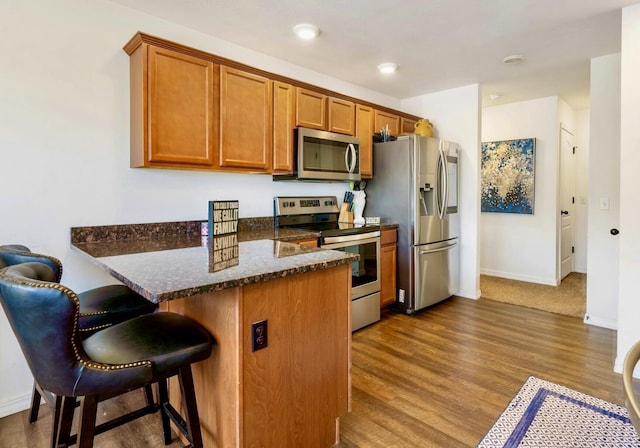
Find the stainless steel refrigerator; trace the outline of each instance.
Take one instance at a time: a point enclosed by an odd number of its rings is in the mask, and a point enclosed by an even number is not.
[[[378,216],[385,222],[398,223],[396,307],[409,314],[441,301],[456,293],[459,288],[459,235],[460,223],[458,209],[458,145],[447,141],[415,135],[398,136],[396,141],[376,143],[373,150],[374,162],[374,177],[367,183],[365,216]]]

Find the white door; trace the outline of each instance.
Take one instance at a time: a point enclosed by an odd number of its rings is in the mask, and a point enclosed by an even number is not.
[[[560,209],[559,213],[560,219],[560,267],[561,279],[565,277],[570,273],[574,271],[574,227],[575,205],[575,150],[574,135],[562,127],[561,131],[560,176]]]

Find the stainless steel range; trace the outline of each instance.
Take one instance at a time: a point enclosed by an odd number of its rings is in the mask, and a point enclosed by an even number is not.
[[[336,196],[321,196],[319,197],[275,197],[274,202],[274,218],[276,227],[308,230],[320,233],[317,246],[325,249],[338,250],[360,255],[360,259],[352,264],[352,327],[353,331],[380,320],[380,225],[363,225],[338,222],[339,210]]]

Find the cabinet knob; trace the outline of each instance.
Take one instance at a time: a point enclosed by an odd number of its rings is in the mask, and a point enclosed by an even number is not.
[[[610,230],[611,235],[615,235],[614,236],[619,234],[619,230],[614,228]]]

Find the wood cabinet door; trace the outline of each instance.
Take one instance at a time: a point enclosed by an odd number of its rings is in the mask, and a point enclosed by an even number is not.
[[[397,262],[396,235],[396,229],[390,229],[381,231],[381,251],[380,262],[381,266],[380,293],[380,306],[384,307],[394,303],[396,299],[396,266]]]
[[[220,131],[218,162],[220,167],[255,169],[267,171],[271,170],[272,142],[272,81],[267,78],[228,67],[220,66]]]
[[[296,126],[322,130],[327,130],[327,115],[326,108],[327,98],[324,94],[301,88],[296,88]]]
[[[147,94],[147,115],[148,125],[141,124],[141,129],[132,129],[132,151],[140,152],[132,156],[132,166],[148,166],[152,165],[210,167],[214,164],[215,129],[213,116],[214,108],[214,63],[163,48],[148,46],[147,75],[147,88],[142,87],[135,99],[132,94],[132,112],[135,108],[134,101],[143,101]],[[144,135],[141,149],[134,149],[134,133]]]
[[[375,132],[379,133],[381,129],[388,125],[389,129],[391,135],[399,135],[400,123],[400,116],[386,112],[385,111],[375,110]]]
[[[417,122],[417,120],[412,119],[405,117],[401,117],[401,123],[400,127],[402,135],[403,134],[410,133],[414,133],[415,131],[415,127],[414,127]]]
[[[356,106],[356,116],[355,135],[360,138],[360,164],[361,176],[364,178],[371,178],[373,175],[373,146],[372,139],[375,132],[374,123],[374,112],[373,108],[358,104]]]
[[[307,240],[302,240],[296,241],[294,242],[300,245],[312,247],[318,247],[317,244],[317,239],[311,239]]]
[[[294,136],[294,108],[295,104],[294,87],[285,83],[274,81],[273,84],[273,172],[288,173],[293,172]]]
[[[328,120],[329,124],[328,129],[329,131],[353,136],[355,133],[355,106],[353,102],[348,101],[336,98],[328,97],[328,107],[329,115]]]

